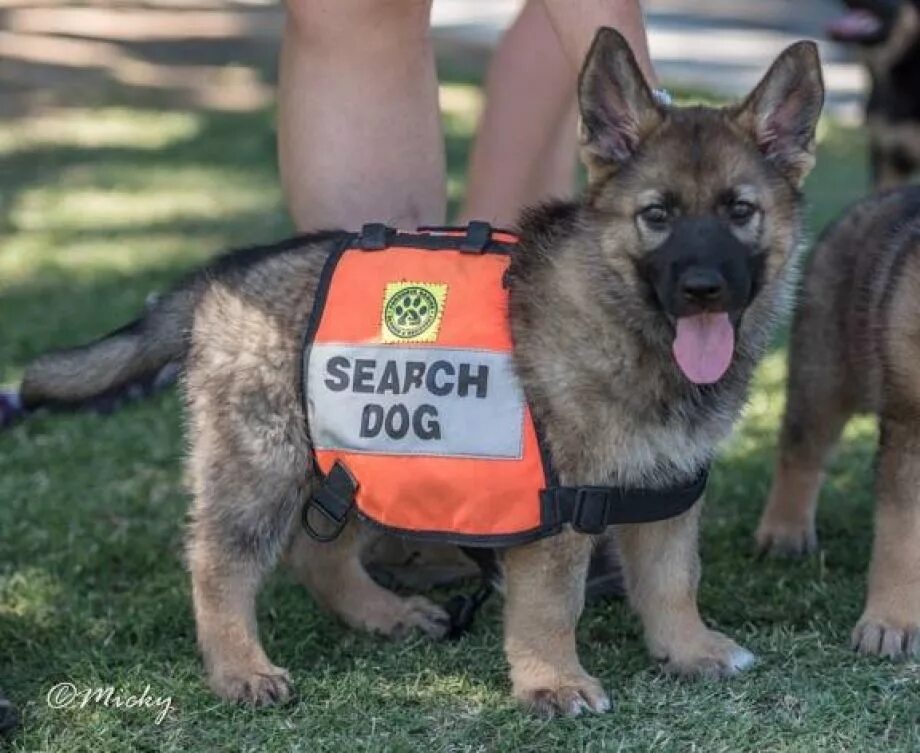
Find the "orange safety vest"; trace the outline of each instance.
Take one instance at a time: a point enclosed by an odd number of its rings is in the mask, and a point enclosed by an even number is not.
[[[565,522],[586,533],[599,533],[611,523],[651,521],[682,513],[696,501],[705,486],[706,472],[685,486],[663,490],[559,486],[542,447],[534,420],[514,371],[505,276],[516,237],[475,222],[466,229],[423,230],[411,235],[379,225],[366,225],[360,235],[350,235],[329,257],[322,273],[305,337],[302,387],[315,464],[324,479],[304,509],[304,526],[319,540],[335,537],[353,506],[362,518],[389,530],[418,538],[471,545],[500,546],[522,543],[558,532]],[[309,519],[313,509],[334,523],[332,534],[321,533]]]

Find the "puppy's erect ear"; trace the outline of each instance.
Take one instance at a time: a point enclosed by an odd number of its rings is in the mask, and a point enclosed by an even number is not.
[[[605,27],[598,30],[579,76],[578,91],[581,120],[580,127],[581,157],[592,179],[602,172],[614,169],[629,160],[642,140],[662,120],[662,114],[626,40],[614,29]]]
[[[792,45],[780,54],[764,77],[742,104],[735,108],[734,116],[738,124],[752,135],[760,150],[792,184],[800,186],[814,165],[815,131],[824,100],[824,90],[820,61],[815,43],[804,41]]]

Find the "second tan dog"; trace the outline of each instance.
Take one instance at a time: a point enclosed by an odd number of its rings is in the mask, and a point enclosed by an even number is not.
[[[862,653],[897,658],[920,654],[920,188],[905,188],[870,197],[849,210],[819,241],[807,270],[803,297],[793,325],[787,404],[774,483],[756,535],[760,548],[778,553],[801,555],[816,549],[815,512],[825,464],[848,419],[857,412],[878,413],[881,424],[876,483],[876,526],[866,607],[853,632],[852,645]]]

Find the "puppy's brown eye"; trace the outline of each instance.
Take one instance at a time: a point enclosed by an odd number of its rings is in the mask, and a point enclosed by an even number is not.
[[[737,224],[743,224],[749,221],[753,216],[757,209],[755,205],[748,201],[738,200],[732,202],[729,206],[728,214],[731,221]]]
[[[642,209],[639,213],[639,215],[646,225],[655,230],[662,230],[666,228],[669,220],[669,213],[666,207],[660,204],[653,204]]]

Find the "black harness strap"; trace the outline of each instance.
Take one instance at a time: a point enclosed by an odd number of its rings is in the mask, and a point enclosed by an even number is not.
[[[687,484],[660,489],[629,488],[598,486],[558,486],[545,489],[541,492],[541,502],[543,506],[544,522],[548,528],[556,530],[564,524],[570,524],[575,531],[596,536],[612,525],[656,522],[677,516],[689,510],[702,495],[708,481],[709,469],[706,465],[695,478]]]
[[[537,538],[557,533],[563,525],[570,524],[575,531],[590,535],[598,535],[612,525],[650,523],[678,516],[689,510],[702,495],[708,482],[709,468],[705,465],[696,477],[686,484],[659,489],[597,486],[555,486],[544,489],[540,494],[542,521]],[[321,541],[330,541],[339,534],[354,503],[359,485],[343,463],[337,461],[316,489],[304,507],[303,522],[306,531],[314,538]],[[331,530],[324,532],[317,531],[308,518],[308,514],[313,508],[331,524]]]

